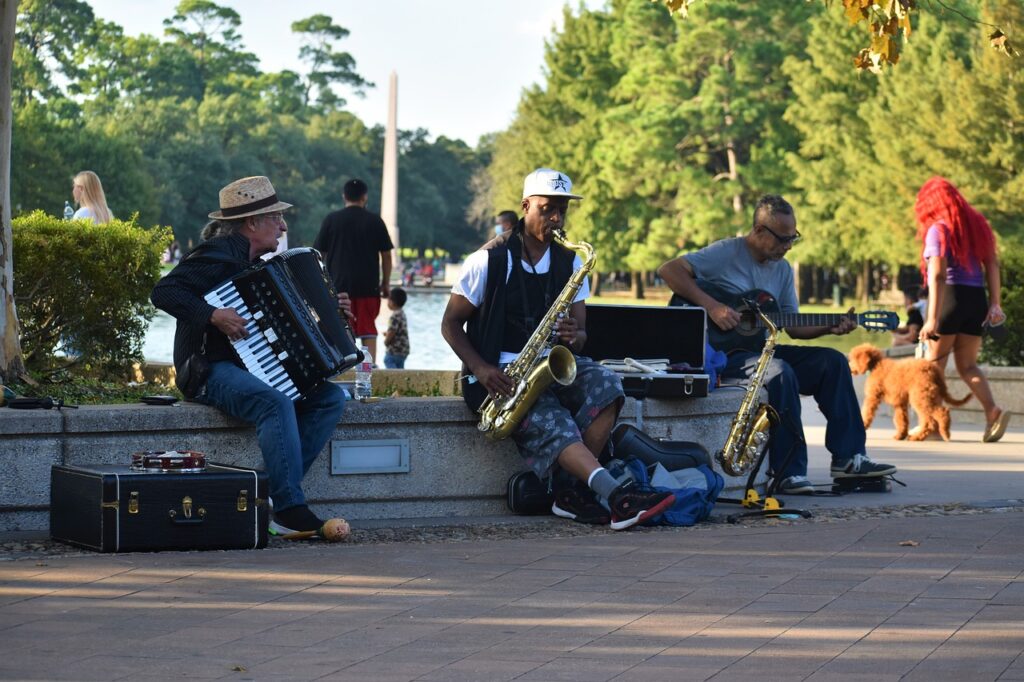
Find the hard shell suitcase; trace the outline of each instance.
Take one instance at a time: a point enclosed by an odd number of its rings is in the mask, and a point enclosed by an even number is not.
[[[264,548],[268,540],[268,477],[265,472],[212,463],[199,473],[160,473],[142,472],[125,465],[52,466],[51,475],[50,534],[56,540],[103,552]]]

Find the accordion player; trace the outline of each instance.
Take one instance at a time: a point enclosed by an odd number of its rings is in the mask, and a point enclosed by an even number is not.
[[[290,249],[224,282],[205,295],[205,301],[217,308],[232,308],[247,321],[248,336],[231,342],[249,373],[295,401],[329,378],[357,364],[362,358],[349,325],[339,311],[337,298],[318,251],[304,247]]]

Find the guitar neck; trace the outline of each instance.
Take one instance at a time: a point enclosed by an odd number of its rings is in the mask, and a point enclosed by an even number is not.
[[[837,313],[785,313],[767,312],[766,316],[776,326],[780,328],[801,327],[834,327],[845,319],[852,319],[856,324],[857,320],[856,315]],[[762,328],[766,326],[759,317],[756,321],[756,327]]]

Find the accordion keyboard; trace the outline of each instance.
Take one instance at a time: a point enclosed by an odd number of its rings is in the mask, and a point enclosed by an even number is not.
[[[205,296],[205,301],[218,308],[232,308],[247,321],[248,337],[231,343],[248,371],[263,382],[287,395],[293,401],[302,397],[300,392],[290,377],[283,362],[289,357],[287,350],[276,351],[272,345],[278,340],[277,334],[271,326],[260,324],[265,315],[259,310],[250,312],[234,282],[230,280]]]

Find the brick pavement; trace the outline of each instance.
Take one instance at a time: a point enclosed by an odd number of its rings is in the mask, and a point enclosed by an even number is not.
[[[415,545],[291,546],[255,552],[176,553],[65,557],[0,563],[0,676],[4,679],[79,679],[171,678],[291,680],[745,680],[751,678],[793,680],[1024,680],[1024,525],[1019,511],[965,515],[808,522],[761,522],[742,527],[721,524],[579,537]]]

